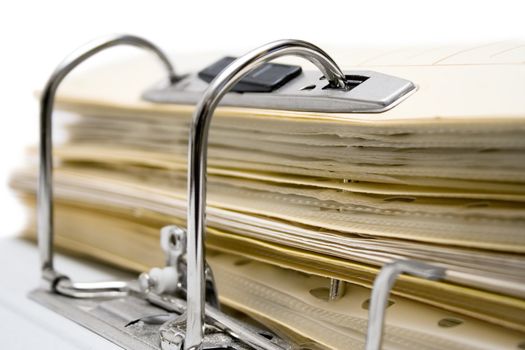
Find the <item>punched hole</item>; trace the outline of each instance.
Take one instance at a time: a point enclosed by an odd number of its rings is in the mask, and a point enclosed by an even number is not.
[[[438,325],[443,328],[450,328],[455,327],[462,324],[463,322],[462,320],[455,318],[444,318],[440,320],[439,319]]]
[[[301,91],[310,90],[311,90],[315,89],[316,85],[314,84],[310,85],[309,85],[302,88]]]
[[[517,345],[517,347],[518,349],[525,350],[525,341],[522,342]]]
[[[310,290],[309,293],[316,298],[320,300],[327,301],[329,300],[329,288],[323,287],[318,287],[320,288],[315,288]]]
[[[370,306],[370,299],[366,299],[361,305],[361,308],[365,310],[369,310]],[[394,301],[390,299],[389,298],[387,308],[388,308],[396,303]]]

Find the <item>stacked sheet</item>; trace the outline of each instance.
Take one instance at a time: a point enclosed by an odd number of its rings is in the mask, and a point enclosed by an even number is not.
[[[412,49],[385,54],[354,52],[361,65],[343,55],[334,57],[345,68],[370,69],[409,79],[418,85],[418,91],[390,111],[377,114],[331,114],[225,107],[218,108],[211,125],[208,170],[207,246],[214,252],[209,258],[217,277],[222,301],[263,321],[287,330],[311,346],[341,349],[361,345],[366,326],[366,303],[372,282],[382,264],[399,259],[417,259],[447,268],[445,281],[428,281],[403,275],[394,288],[394,306],[387,321],[385,348],[473,348],[516,347],[525,332],[525,143],[525,70],[523,50],[514,43],[502,43],[475,48]],[[185,227],[187,135],[193,106],[147,103],[139,95],[155,81],[155,69],[146,61],[140,60],[99,68],[70,81],[59,96],[62,126],[69,139],[56,148],[55,186],[57,245],[136,271],[164,262],[159,247],[159,228],[174,223]],[[13,176],[13,184],[29,207],[33,207],[37,171],[30,166]],[[334,302],[324,300],[328,277],[350,282],[345,298]],[[27,232],[34,233],[34,219]],[[446,329],[452,324],[456,334]]]

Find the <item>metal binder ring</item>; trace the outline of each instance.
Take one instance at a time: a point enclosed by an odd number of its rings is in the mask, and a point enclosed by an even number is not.
[[[205,178],[207,165],[208,133],[211,120],[214,111],[223,96],[244,76],[262,64],[282,56],[291,55],[302,57],[313,63],[323,74],[334,88],[344,89],[347,85],[345,76],[338,66],[323,50],[308,42],[297,40],[281,40],[267,44],[249,52],[236,60],[227,67],[212,81],[197,105],[193,118],[189,141],[188,194],[188,216],[187,223],[188,227],[187,246],[187,326],[185,344],[185,349],[201,349],[203,336],[205,297],[205,261],[204,246],[206,191],[206,182]]]
[[[378,274],[374,282],[370,304],[366,342],[365,350],[380,350],[382,346],[383,332],[386,310],[388,306],[390,292],[397,278],[401,274],[408,274],[429,280],[439,280],[444,278],[446,274],[446,269],[442,267],[415,260],[398,260],[384,265]]]
[[[99,52],[111,47],[122,45],[128,45],[138,47],[151,52],[159,58],[167,70],[171,84],[177,80],[174,69],[167,56],[156,46],[150,42],[137,36],[127,35],[111,35],[90,42],[73,52],[60,63],[49,79],[42,93],[40,115],[40,148],[39,153],[40,161],[38,189],[38,237],[43,281],[48,283],[52,290],[59,293],[75,297],[118,296],[127,293],[127,286],[126,282],[78,283],[73,283],[65,276],[60,274],[54,269],[53,258],[53,245],[54,241],[53,218],[52,133],[52,116],[56,91],[65,77],[76,67],[81,63]]]

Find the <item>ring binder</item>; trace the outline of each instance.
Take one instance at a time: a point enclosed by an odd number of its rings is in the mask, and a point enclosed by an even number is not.
[[[267,349],[278,350],[295,349],[294,345],[268,331],[236,320],[220,310],[212,269],[206,263],[204,240],[205,236],[206,182],[208,136],[211,119],[215,109],[228,92],[242,77],[261,65],[281,56],[290,55],[298,56],[310,61],[321,71],[332,91],[346,92],[349,78],[325,52],[313,44],[298,40],[281,40],[264,45],[235,60],[213,79],[202,93],[194,113],[190,133],[188,155],[188,194],[187,231],[174,225],[164,227],[161,231],[161,246],[166,256],[166,266],[142,273],[137,280],[89,283],[72,282],[68,277],[56,271],[53,264],[53,229],[52,150],[51,119],[55,94],[62,80],[81,62],[107,48],[123,44],[144,48],[158,56],[168,72],[170,85],[167,92],[183,79],[177,76],[165,53],[149,42],[136,36],[118,35],[104,38],[89,44],[73,54],[60,64],[48,81],[41,100],[40,133],[41,140],[38,203],[38,239],[41,258],[42,278],[48,286],[31,292],[32,298],[69,317],[122,346],[131,349],[153,348],[187,350],[224,348],[237,350],[252,349]],[[384,265],[374,283],[370,305],[366,344],[366,350],[381,349],[384,318],[390,292],[395,281],[401,273],[431,280],[447,279],[447,272],[444,268],[413,260],[399,260]],[[415,90],[415,85],[398,79],[400,89],[394,100],[382,108],[389,108]],[[328,300],[336,300],[344,294],[345,282],[331,278]],[[121,314],[135,317],[128,324],[122,325]],[[147,332],[132,326],[140,321],[147,326]],[[374,105],[369,110],[375,112],[383,110]],[[347,101],[348,105],[360,111],[364,110]],[[156,100],[153,89],[147,96]],[[105,312],[103,319],[98,313],[102,308]],[[329,94],[322,101],[330,100]]]

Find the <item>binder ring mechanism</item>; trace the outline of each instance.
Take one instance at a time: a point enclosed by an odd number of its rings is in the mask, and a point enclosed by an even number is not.
[[[42,93],[40,111],[40,156],[38,187],[38,239],[41,261],[42,277],[48,288],[61,294],[76,297],[113,297],[126,295],[128,287],[127,282],[77,283],[72,281],[66,276],[56,271],[54,265],[53,193],[52,127],[52,116],[57,89],[65,77],[81,63],[98,53],[112,47],[124,45],[137,47],[150,52],[157,56],[167,71],[169,83],[174,83],[178,80],[173,67],[168,58],[157,46],[142,38],[131,35],[111,35],[90,42],[72,53],[61,62],[50,77]]]
[[[209,127],[214,110],[225,94],[244,76],[262,64],[282,56],[291,55],[302,57],[313,63],[323,74],[334,89],[347,89],[346,77],[333,60],[321,49],[305,41],[293,40],[283,40],[270,43],[252,51],[236,60],[223,70],[209,85],[199,102],[195,111],[189,137],[188,196],[188,232],[173,225],[164,227],[161,231],[161,246],[166,254],[166,267],[153,269],[148,273],[142,273],[136,281],[122,281],[79,283],[54,270],[53,237],[52,137],[51,121],[56,91],[64,78],[79,64],[104,49],[120,45],[130,45],[145,49],[156,55],[167,70],[169,83],[174,84],[179,80],[167,56],[153,44],[139,37],[127,35],[114,35],[89,43],[65,59],[52,74],[44,90],[41,101],[40,129],[40,167],[38,197],[38,238],[41,260],[42,276],[47,291],[37,290],[31,294],[34,298],[112,340],[125,348],[143,348],[145,344],[138,340],[144,333],[133,333],[132,322],[122,328],[120,314],[114,319],[106,318],[103,323],[99,318],[89,317],[85,302],[76,304],[75,299],[88,299],[95,311],[97,305],[103,305],[108,299],[121,298],[123,307],[141,308],[146,312],[169,311],[168,315],[145,315],[140,319],[145,323],[161,324],[153,341],[162,349],[175,350],[225,349],[242,350],[252,349],[279,350],[290,350],[298,348],[268,331],[237,321],[221,311],[211,269],[206,263],[204,242],[205,230],[206,178],[208,138]],[[383,329],[384,317],[390,291],[398,275],[406,273],[429,279],[442,279],[446,273],[444,269],[416,261],[404,260],[385,265],[377,277],[373,289],[370,308],[366,350],[380,349]],[[143,301],[149,302],[149,308]]]
[[[187,247],[187,286],[186,333],[184,341],[184,350],[202,349],[206,316],[206,265],[204,240],[205,236],[206,182],[207,155],[209,128],[214,111],[225,94],[246,75],[261,65],[279,57],[290,55],[302,57],[314,64],[323,74],[334,89],[347,89],[346,76],[328,54],[313,44],[298,40],[279,40],[265,45],[248,53],[234,61],[227,67],[211,82],[198,104],[194,114],[189,140],[188,193],[188,213],[187,222],[188,226]],[[377,277],[373,289],[370,310],[366,350],[381,349],[384,318],[390,292],[398,274],[406,273],[433,280],[442,279],[446,270],[425,263],[409,260],[402,260],[385,265]]]

